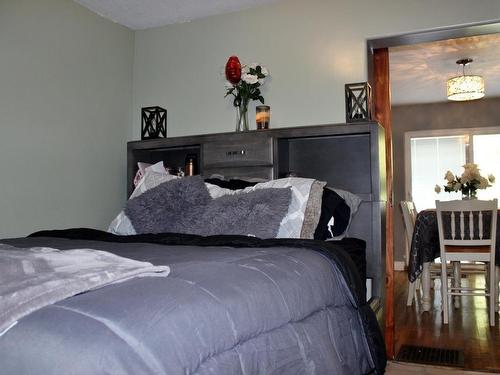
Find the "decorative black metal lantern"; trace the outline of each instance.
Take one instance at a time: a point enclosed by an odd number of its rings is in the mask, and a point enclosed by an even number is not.
[[[149,139],[162,138],[160,137],[166,138],[167,116],[167,110],[158,106],[151,107],[146,107],[142,108],[141,113],[141,140]]]
[[[350,83],[345,85],[346,123],[369,121],[372,119],[372,95],[371,86],[366,82],[359,83]]]

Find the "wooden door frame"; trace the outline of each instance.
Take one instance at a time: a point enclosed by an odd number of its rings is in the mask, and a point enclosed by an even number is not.
[[[458,26],[447,27],[381,38],[367,40],[367,58],[368,80],[373,90],[373,117],[385,128],[386,150],[386,172],[387,194],[386,232],[386,252],[385,256],[386,274],[385,315],[385,328],[384,333],[388,358],[394,358],[395,343],[394,336],[395,332],[394,319],[394,261],[393,224],[394,204],[393,200],[392,139],[392,131],[389,62],[389,48],[399,46],[481,35],[500,33],[500,20],[489,21]]]

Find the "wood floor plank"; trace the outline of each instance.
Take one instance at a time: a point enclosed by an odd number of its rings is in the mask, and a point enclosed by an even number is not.
[[[467,375],[486,375],[482,372],[474,372],[461,370],[453,368],[413,364],[400,362],[389,362],[387,367],[386,374],[389,375],[456,375],[460,374]]]
[[[432,303],[430,312],[424,312],[420,303],[406,306],[407,286],[407,273],[403,271],[395,272],[394,308],[395,322],[395,350],[397,354],[403,344],[464,350],[465,370],[475,370],[500,372],[500,327],[498,313],[496,315],[496,326],[490,328],[486,297],[471,297],[467,296],[461,297],[461,308],[455,310],[450,303],[450,320],[448,325],[442,325],[440,288],[439,280],[435,281],[435,288],[431,290]],[[469,275],[462,282],[479,287],[484,286],[484,277],[480,275]]]

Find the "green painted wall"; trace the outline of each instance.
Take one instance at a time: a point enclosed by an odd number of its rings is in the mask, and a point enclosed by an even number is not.
[[[0,0],[0,237],[25,235],[35,230],[81,226],[105,228],[122,205],[125,197],[126,147],[127,130],[130,126],[132,98],[132,76],[134,33],[99,16],[69,0]]]
[[[462,0],[379,1],[361,0],[285,0],[257,8],[176,25],[134,32],[100,17],[70,0],[0,0],[0,237],[23,235],[38,229],[83,226],[105,228],[125,201],[126,141],[140,138],[140,110],[141,106],[160,105],[168,109],[168,136],[233,131],[235,115],[229,100],[224,98],[223,68],[227,57],[236,53],[245,62],[261,62],[270,69],[272,77],[264,89],[265,101],[272,106],[272,127],[344,122],[344,83],[366,80],[366,39],[413,31],[500,18],[500,2],[493,0],[470,1]]]
[[[236,54],[245,62],[261,62],[269,68],[272,78],[264,90],[264,96],[272,111],[271,127],[279,127],[344,122],[344,83],[366,81],[366,39],[420,30],[500,18],[500,0],[471,1],[467,0],[348,0],[285,0],[276,3],[236,13],[211,17],[189,23],[168,26],[136,32],[134,68],[134,94],[133,117],[129,138],[138,140],[140,133],[140,108],[149,105],[161,105],[168,109],[169,132],[171,136],[230,131],[234,128],[235,114],[229,99],[224,97],[224,80],[220,73],[229,55]]]

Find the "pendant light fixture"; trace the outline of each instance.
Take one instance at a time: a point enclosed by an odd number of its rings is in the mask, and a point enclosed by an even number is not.
[[[484,85],[484,80],[482,76],[474,75],[465,75],[465,66],[474,61],[470,58],[465,58],[456,61],[457,65],[462,65],[462,74],[451,78],[447,80],[447,96],[449,100],[456,101],[468,101],[482,98],[485,94]]]

